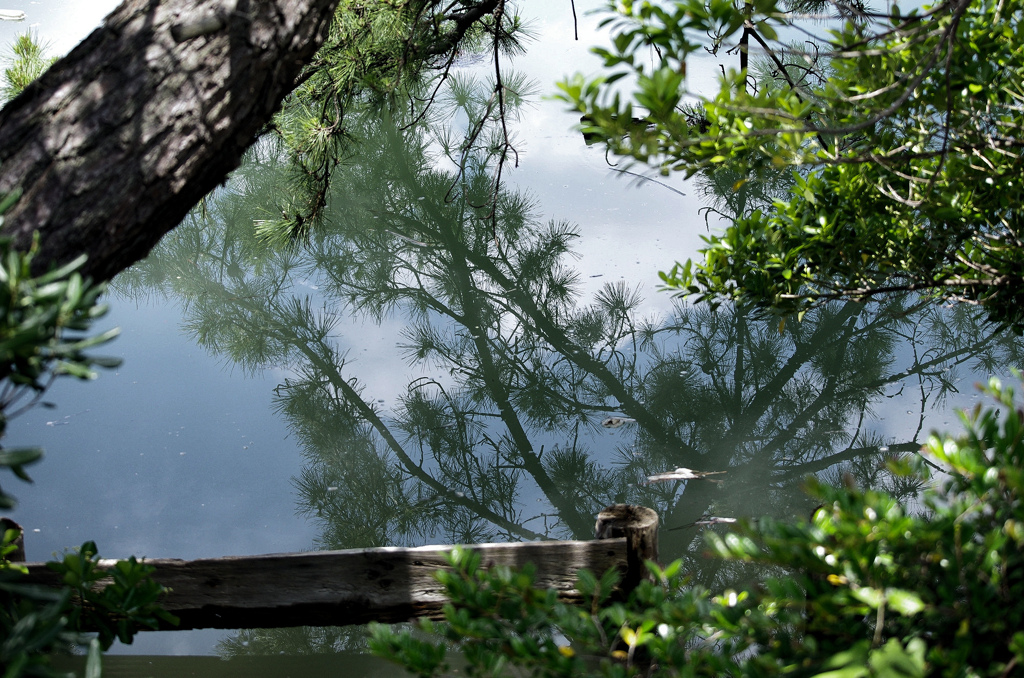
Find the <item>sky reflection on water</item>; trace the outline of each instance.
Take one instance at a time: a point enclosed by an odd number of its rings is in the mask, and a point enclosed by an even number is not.
[[[982,338],[963,336],[901,344],[873,336],[875,317],[846,308],[823,335],[831,340],[845,332],[862,343],[836,343],[836,354],[853,345],[865,355],[837,357],[847,372],[838,375],[806,346],[729,315],[704,320],[690,310],[675,314],[669,295],[657,292],[657,271],[693,254],[705,227],[694,192],[675,180],[684,197],[649,182],[639,185],[608,170],[602,150],[586,147],[561,103],[543,100],[526,111],[518,130],[524,141],[522,164],[510,180],[536,204],[537,221],[566,220],[577,225],[581,236],[574,244],[582,304],[590,304],[607,282],[640,287],[643,298],[631,311],[659,327],[658,340],[642,350],[624,350],[637,366],[612,374],[626,385],[610,395],[597,388],[578,396],[580,412],[557,411],[546,428],[540,414],[520,412],[520,422],[467,412],[495,408],[482,397],[445,425],[467,426],[480,442],[496,432],[513,439],[520,424],[541,467],[557,448],[564,454],[549,488],[528,468],[508,514],[521,514],[520,529],[475,523],[469,533],[527,538],[537,534],[581,537],[592,507],[618,496],[662,506],[667,527],[691,526],[664,535],[673,556],[692,548],[696,522],[710,506],[740,511],[774,510],[796,493],[798,473],[785,470],[854,447],[852,428],[877,447],[920,440],[920,432],[950,419],[945,413],[919,415],[918,383],[882,382],[872,388],[868,373],[883,354],[892,359],[891,375],[927,359],[914,351],[941,352],[943,343]],[[334,517],[370,514],[359,496],[337,496],[339,470],[294,422],[300,416],[333,418],[339,411],[306,407],[289,420],[275,411],[285,380],[296,380],[311,361],[235,363],[223,349],[197,347],[181,328],[209,303],[208,315],[220,312],[229,320],[246,310],[229,292],[259,276],[247,268],[238,279],[213,279],[227,291],[225,299],[178,297],[175,274],[134,301],[112,294],[112,312],[101,326],[120,325],[125,334],[106,350],[126,360],[118,370],[103,372],[94,384],[61,383],[47,395],[57,409],[38,408],[9,424],[7,446],[42,444],[48,457],[32,471],[37,486],[11,486],[21,502],[13,516],[26,526],[30,560],[94,538],[104,556],[197,557],[369,545],[347,541],[358,530]],[[448,535],[456,528],[440,519],[429,527],[401,526],[401,508],[436,514],[471,509],[440,457],[428,454],[451,441],[446,431],[423,434],[401,418],[402,397],[410,398],[410,383],[430,377],[447,387],[460,382],[429,361],[409,362],[398,348],[408,318],[397,312],[378,325],[365,317],[352,317],[328,290],[330,275],[287,277],[296,299],[309,294],[317,305],[328,300],[343,317],[324,342],[342,378],[358,379],[384,423],[371,432],[353,425],[343,443],[388,451],[380,441],[384,427],[403,434],[401,443],[428,451],[423,473],[450,482],[449,489],[396,481],[381,532],[410,542]],[[581,41],[571,42],[571,16],[564,5],[541,7],[537,41],[517,65],[537,77],[547,93],[553,78],[596,63],[585,52],[596,39],[594,18],[581,14]],[[714,484],[639,486],[644,474],[702,462],[706,471],[734,470],[735,499],[723,498]],[[750,400],[782,370],[773,360],[808,351],[799,373],[784,380],[787,399],[750,412],[728,406],[728,387]],[[210,652],[215,634],[151,634],[138,640],[133,652]],[[831,420],[814,407],[819,388],[811,379],[834,378],[837,390],[863,379]],[[464,341],[467,373],[479,368],[482,355],[470,329],[432,317],[442,333]],[[535,356],[544,369],[576,369],[569,346],[551,346],[549,333]],[[730,335],[760,347],[743,367],[710,339]],[[970,383],[983,375],[965,366],[944,405],[972,402]],[[764,474],[786,475],[774,500],[766,500]],[[611,431],[598,424],[611,413],[639,421]],[[819,419],[819,428],[790,426],[800,408]],[[779,442],[765,466],[752,463],[753,451]],[[904,322],[898,331],[908,336],[930,329],[927,323]],[[601,488],[571,487],[580,478],[589,478]],[[503,517],[499,500],[478,503]],[[333,235],[341,242],[360,237],[357,231]],[[336,281],[340,299],[353,283]],[[500,485],[502,474],[488,470],[486,478]],[[198,233],[220,237],[212,223]],[[318,481],[334,495],[313,492]],[[38,28],[45,39],[51,30],[44,20]],[[944,379],[940,364],[931,383]],[[813,319],[801,331],[814,332]]]

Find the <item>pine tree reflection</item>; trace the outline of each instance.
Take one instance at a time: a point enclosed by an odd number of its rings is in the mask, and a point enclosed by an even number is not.
[[[754,319],[733,309],[679,306],[667,320],[638,319],[639,297],[627,284],[608,284],[589,304],[581,304],[571,260],[576,228],[564,222],[540,223],[535,203],[504,185],[495,190],[487,152],[465,153],[444,122],[405,127],[384,110],[348,116],[357,141],[348,163],[336,167],[326,222],[299,246],[275,249],[260,243],[259,224],[279,213],[293,177],[280,149],[267,141],[229,184],[118,284],[123,295],[165,294],[182,300],[189,331],[200,345],[251,371],[277,365],[290,373],[277,388],[277,406],[305,450],[306,464],[296,481],[300,510],[322,526],[318,548],[556,538],[590,538],[595,513],[610,502],[627,501],[652,506],[663,518],[664,558],[696,554],[708,516],[806,515],[812,508],[800,490],[807,473],[840,483],[844,473],[865,485],[886,483],[909,499],[917,488],[881,469],[886,456],[917,451],[925,411],[955,389],[955,369],[980,365],[987,371],[1020,361],[1020,342],[994,333],[969,308],[943,309],[909,297],[874,306],[839,304],[821,307],[796,323]],[[397,342],[423,376],[412,379],[389,411],[365,393],[363,373],[347,359],[343,330],[351,317],[377,320],[404,314],[409,323]],[[911,424],[886,437],[872,430],[873,409],[913,390],[919,396]],[[714,478],[648,484],[647,476],[675,468],[726,472]],[[452,100],[456,119],[472,119],[472,97]],[[693,561],[694,572],[706,581],[723,573]],[[629,421],[614,430],[600,426],[612,414]]]

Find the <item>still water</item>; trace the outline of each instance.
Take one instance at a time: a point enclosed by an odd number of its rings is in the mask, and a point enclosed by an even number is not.
[[[595,513],[610,502],[627,501],[654,507],[661,514],[663,558],[697,555],[705,516],[806,515],[812,506],[799,489],[807,473],[838,483],[844,474],[913,499],[914,487],[902,486],[880,468],[887,455],[914,452],[931,429],[955,426],[954,408],[974,403],[972,383],[1020,363],[1021,343],[996,335],[969,310],[940,308],[909,298],[875,306],[834,305],[787,325],[687,306],[658,291],[657,271],[694,254],[706,227],[700,187],[674,179],[640,182],[611,170],[601,149],[587,147],[560,103],[537,97],[523,107],[515,127],[521,161],[502,188],[495,219],[481,215],[483,175],[456,175],[435,153],[444,134],[459,130],[460,113],[414,129],[379,114],[355,112],[347,117],[361,143],[358,154],[336,171],[330,218],[302,250],[285,252],[260,246],[252,226],[275,212],[289,180],[278,149],[263,143],[242,170],[139,265],[115,280],[103,326],[120,326],[124,335],[105,351],[125,360],[92,383],[58,383],[46,397],[56,408],[38,408],[11,422],[6,445],[43,445],[48,457],[32,471],[37,484],[12,488],[21,501],[13,516],[26,527],[28,559],[36,561],[92,538],[105,556],[199,557],[371,546],[590,537]],[[601,40],[595,16],[580,14],[580,42],[573,41],[572,14],[567,3],[523,3],[537,38],[514,64],[549,95],[556,77],[597,67],[587,48]],[[359,647],[358,632],[296,631],[261,633],[206,632],[143,634],[125,653],[246,655]],[[101,3],[7,3],[4,8],[23,9],[40,35],[62,45],[72,30],[55,18],[87,5],[101,18]],[[722,473],[706,480],[650,484],[647,476],[679,467]],[[692,561],[695,574],[710,584],[735,574]],[[696,77],[712,78],[719,66],[709,59]]]

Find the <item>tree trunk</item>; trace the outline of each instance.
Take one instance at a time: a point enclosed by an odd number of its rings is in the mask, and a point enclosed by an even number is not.
[[[41,270],[87,253],[86,274],[104,281],[143,257],[205,195],[238,166],[243,153],[292,88],[304,64],[310,60],[325,37],[337,0],[127,0],[91,35],[0,112],[0,194],[23,188],[23,196],[5,216],[0,234],[12,237],[17,248],[28,249],[37,230],[42,244],[36,263]]]

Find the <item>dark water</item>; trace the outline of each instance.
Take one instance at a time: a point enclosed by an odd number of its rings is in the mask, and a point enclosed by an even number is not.
[[[123,366],[91,383],[59,383],[48,396],[58,409],[37,409],[10,423],[8,445],[41,444],[49,457],[33,471],[37,485],[15,487],[30,560],[94,538],[105,556],[193,557],[377,546],[590,537],[595,513],[611,502],[641,503],[660,512],[662,558],[686,557],[696,577],[710,585],[748,575],[699,558],[709,517],[803,516],[813,507],[800,488],[807,474],[887,488],[912,503],[916,488],[887,475],[886,457],[914,453],[931,429],[955,426],[954,408],[973,403],[972,383],[1020,363],[1021,342],[995,334],[970,309],[938,307],[909,297],[877,305],[834,304],[787,323],[680,304],[657,288],[657,271],[693,254],[706,227],[695,185],[630,182],[609,169],[600,149],[587,148],[561,104],[541,99],[520,111],[521,163],[502,188],[492,217],[489,165],[460,174],[436,153],[445,130],[458,135],[460,115],[413,129],[372,109],[348,115],[362,146],[336,173],[328,221],[301,249],[269,249],[257,236],[258,224],[276,215],[289,180],[278,149],[263,143],[240,173],[139,265],[114,282],[109,323],[125,333],[107,352],[124,357]],[[359,631],[323,630],[149,634],[124,652],[247,655],[314,654],[361,646]],[[593,18],[585,18],[580,43],[571,42],[571,15],[560,7],[538,10],[538,40],[518,63],[548,93],[554,76],[591,65],[584,48],[597,40]],[[717,475],[683,482],[650,483],[647,476],[681,467]]]

